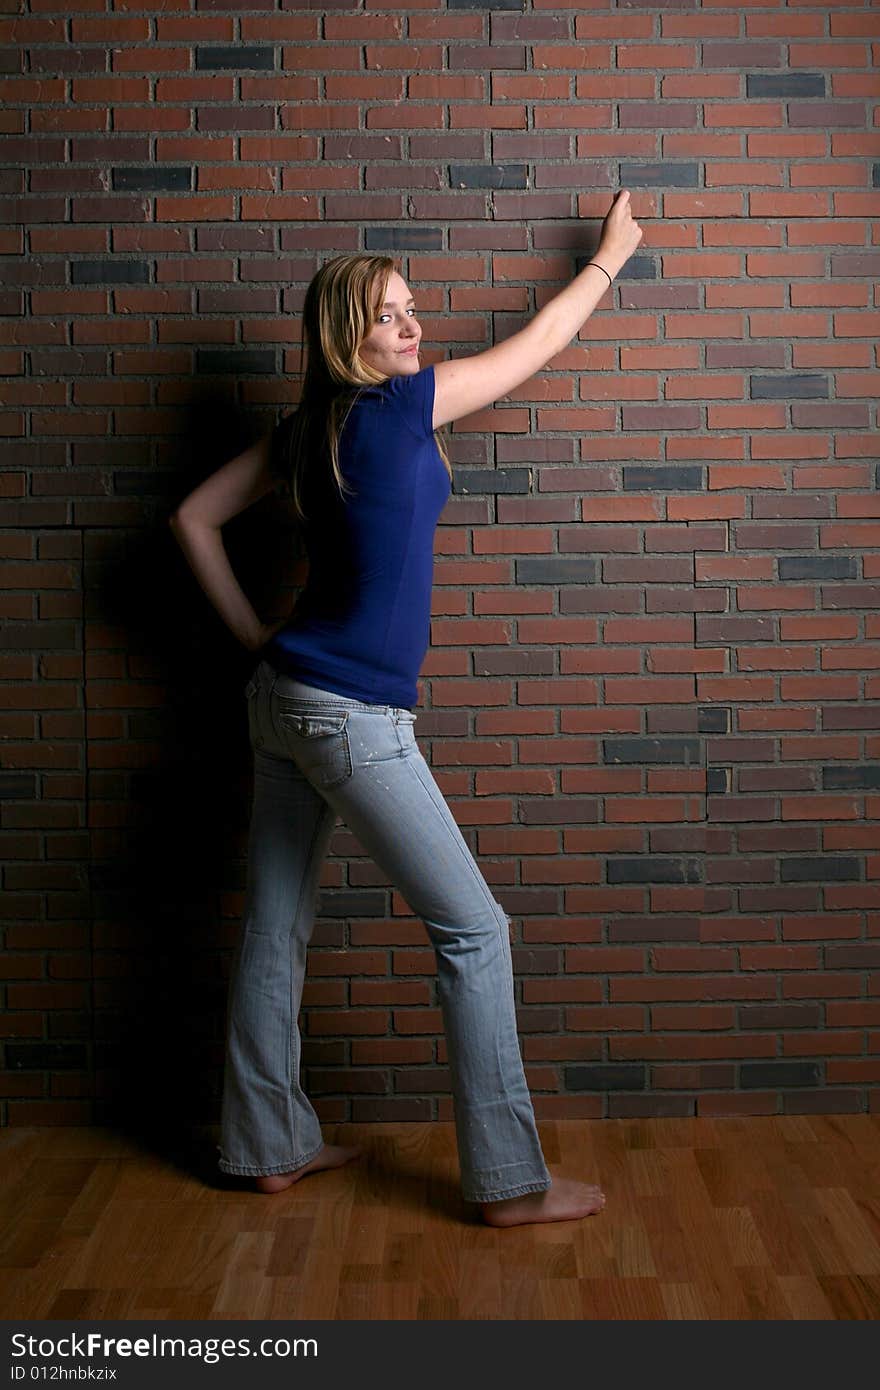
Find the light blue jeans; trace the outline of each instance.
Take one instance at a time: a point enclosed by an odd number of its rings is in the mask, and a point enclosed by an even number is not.
[[[508,918],[491,893],[417,745],[412,710],[346,698],[281,674],[263,659],[246,687],[249,727],[254,757],[254,796],[250,823],[245,910],[230,980],[219,1168],[228,1173],[254,1176],[292,1172],[318,1154],[323,1143],[319,1121],[300,1084],[301,1039],[297,1023],[322,864],[338,814],[424,923],[436,955],[439,1000],[446,1037],[463,1197],[470,1202],[490,1202],[550,1188],[551,1177],[545,1165],[517,1037]]]

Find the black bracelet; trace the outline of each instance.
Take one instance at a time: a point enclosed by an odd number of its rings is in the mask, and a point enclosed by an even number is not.
[[[609,285],[613,284],[612,278],[607,271],[600,265],[596,262],[591,261],[586,263],[589,265],[593,265],[602,270],[609,280]]]

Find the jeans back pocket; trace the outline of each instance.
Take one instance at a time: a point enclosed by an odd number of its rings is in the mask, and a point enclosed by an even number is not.
[[[294,762],[314,785],[328,789],[339,785],[352,775],[352,763],[347,724],[349,714],[336,712],[324,714],[281,709],[278,714],[278,723],[287,748]]]

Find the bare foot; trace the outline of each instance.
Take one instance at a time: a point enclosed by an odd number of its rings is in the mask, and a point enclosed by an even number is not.
[[[491,1226],[504,1227],[522,1224],[580,1219],[603,1210],[606,1198],[599,1187],[561,1178],[554,1178],[549,1189],[505,1200],[480,1204],[484,1221]]]
[[[360,1155],[363,1151],[361,1147],[347,1147],[325,1144],[318,1154],[307,1163],[291,1173],[259,1176],[254,1179],[257,1191],[267,1194],[274,1194],[290,1186],[306,1175],[316,1171],[340,1166]]]

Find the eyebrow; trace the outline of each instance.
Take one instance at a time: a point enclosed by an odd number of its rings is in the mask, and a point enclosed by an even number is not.
[[[397,306],[395,301],[386,301],[382,306],[382,308],[393,307]],[[413,296],[405,302],[408,304],[415,303]]]

